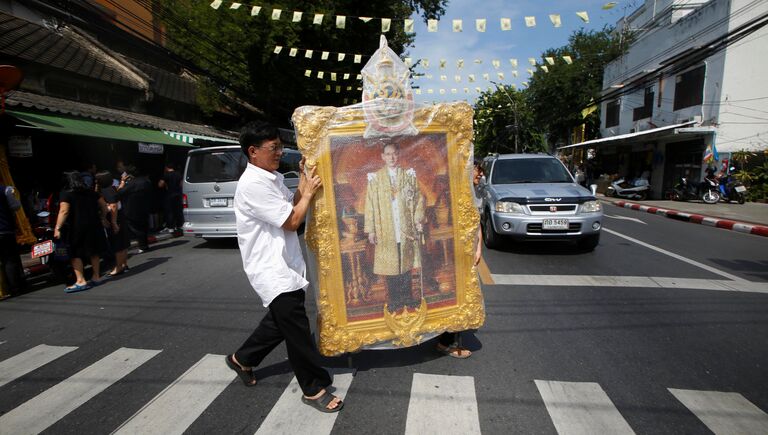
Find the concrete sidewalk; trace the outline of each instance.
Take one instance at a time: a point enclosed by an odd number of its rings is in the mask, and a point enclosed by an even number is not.
[[[730,203],[707,204],[700,201],[679,201],[659,200],[631,201],[619,198],[608,197],[598,194],[600,200],[620,207],[662,215],[679,220],[764,236],[768,237],[768,204],[762,203],[748,202],[744,204]]]

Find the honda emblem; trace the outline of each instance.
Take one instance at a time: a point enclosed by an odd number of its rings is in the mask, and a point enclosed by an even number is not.
[[[557,212],[557,207],[555,206],[550,206],[549,209],[549,211],[555,213],[553,212]]]

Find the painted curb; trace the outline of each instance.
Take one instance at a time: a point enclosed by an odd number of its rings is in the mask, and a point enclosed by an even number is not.
[[[736,231],[743,233],[751,234],[768,237],[768,226],[758,225],[745,223],[727,219],[716,218],[697,214],[681,212],[676,210],[653,207],[625,201],[618,201],[614,202],[608,201],[619,207],[665,216],[673,219],[710,226],[718,228]]]

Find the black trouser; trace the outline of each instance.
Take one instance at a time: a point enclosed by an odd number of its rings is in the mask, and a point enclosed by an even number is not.
[[[442,346],[449,347],[457,342],[459,337],[459,333],[455,332],[443,332],[438,338],[439,342]]]
[[[164,198],[165,227],[173,229],[181,228],[183,224],[183,218],[182,195],[169,195]]]
[[[398,275],[387,275],[386,278],[388,295],[387,304],[389,312],[394,312],[399,310],[406,306],[410,308],[414,307],[419,303],[412,297],[412,276],[411,271],[406,272],[406,273]]]
[[[9,292],[13,294],[18,292],[26,287],[26,282],[23,271],[16,238],[14,234],[2,234],[0,237],[0,266],[2,266],[0,273],[4,274],[5,283]]]
[[[144,219],[126,219],[126,223],[128,227],[130,234],[130,238],[138,240],[139,248],[143,250],[147,250],[149,248],[148,243],[148,225],[148,217]]]
[[[314,396],[332,383],[329,373],[319,365],[320,356],[312,339],[309,324],[304,305],[305,293],[302,289],[277,296],[269,305],[269,310],[252,334],[235,353],[235,357],[240,364],[247,367],[256,367],[278,345],[285,339],[290,365],[305,396]]]

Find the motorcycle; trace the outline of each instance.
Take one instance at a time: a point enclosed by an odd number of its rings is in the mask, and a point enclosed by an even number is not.
[[[31,257],[40,259],[41,265],[46,266],[49,273],[55,280],[66,282],[71,278],[72,272],[66,247],[61,243],[54,239],[54,231],[50,222],[51,214],[47,211],[42,211],[36,214],[40,223],[32,230],[37,238],[37,243],[32,246],[31,253]]]
[[[720,192],[719,183],[716,178],[705,178],[700,185],[701,198],[705,203],[710,204],[715,204],[720,201]]]
[[[685,177],[681,177],[677,184],[665,194],[667,200],[684,201],[697,200],[699,199],[709,204],[714,204],[718,202],[720,198],[719,187],[717,180],[706,178],[698,186],[693,184]]]
[[[744,204],[746,200],[746,194],[747,188],[738,180],[729,173],[722,176],[720,180],[720,197],[724,202],[729,203],[733,200],[735,200],[740,204]]]
[[[636,179],[631,182],[626,182],[624,178],[619,178],[611,183],[607,188],[605,195],[611,197],[619,197],[631,199],[643,200],[647,199],[650,193],[650,185],[647,179],[641,178]]]

